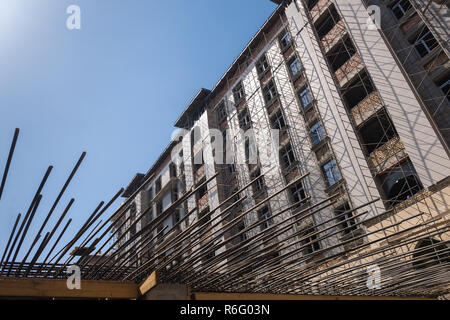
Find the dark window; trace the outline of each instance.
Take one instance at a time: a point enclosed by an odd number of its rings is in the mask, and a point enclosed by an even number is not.
[[[245,224],[243,222],[237,226],[237,233],[239,233],[238,241],[241,242],[246,240],[247,239],[246,234],[246,233],[242,231],[245,230]]]
[[[273,220],[268,218],[271,218],[271,214],[269,208],[267,207],[265,207],[258,211],[258,216],[260,221],[262,221],[261,226],[261,230],[264,230],[271,226],[273,224]],[[264,220],[266,221],[263,221]]]
[[[205,211],[199,215],[198,218],[199,221],[201,226],[204,226],[209,224],[211,220],[211,216],[210,212],[206,211]],[[205,234],[205,230],[203,230],[202,233]]]
[[[362,142],[366,150],[367,154],[369,154],[380,147],[393,138],[397,136],[395,128],[388,115],[383,111],[377,116],[370,120],[365,123],[359,130],[361,137]]]
[[[226,109],[225,102],[222,101],[218,107],[218,117],[219,121],[220,121],[224,120],[227,116],[227,111]]]
[[[238,114],[239,124],[242,129],[246,129],[250,127],[251,125],[251,121],[249,113],[247,108],[246,108],[241,112]]]
[[[328,186],[331,186],[341,180],[341,177],[336,164],[335,160],[333,159],[328,162],[324,165],[322,167]]]
[[[333,72],[335,72],[341,68],[357,51],[356,50],[351,39],[347,38],[346,40],[341,42],[336,48],[329,53],[327,54],[327,58],[331,66]]]
[[[291,187],[290,186],[290,191],[292,198],[293,203],[297,203],[306,198],[306,193],[305,193],[303,185],[301,181],[299,182],[298,182]]]
[[[304,246],[303,253],[304,255],[308,255],[320,250],[320,246],[318,241],[317,240],[317,236],[315,228],[310,228],[308,229],[302,233],[301,237],[305,239],[302,240],[302,246]]]
[[[213,251],[211,252],[206,254],[204,259],[205,263],[207,263],[211,261],[213,258],[214,260],[215,254],[215,252]]]
[[[275,113],[275,114],[270,120],[272,129],[276,129],[280,130],[286,127],[286,126],[283,115],[281,110]]]
[[[397,19],[398,19],[402,18],[411,7],[411,5],[409,1],[407,0],[400,0],[396,2],[391,6],[391,9]]]
[[[269,66],[266,55],[264,54],[258,61],[256,67],[257,67],[257,71],[259,75],[261,75],[265,73],[269,68]]]
[[[158,216],[163,212],[163,208],[162,201],[158,201],[156,206],[157,216]]]
[[[222,140],[223,146],[222,144],[223,150],[223,160],[225,164],[227,160],[227,155],[229,150],[227,148],[227,130],[223,130],[225,131],[222,131]]]
[[[320,19],[320,20],[316,22],[316,28],[319,38],[322,38],[329,33],[341,18],[334,5],[335,4],[331,4],[325,14],[323,19]]]
[[[300,90],[298,94],[300,101],[301,104],[303,108],[307,107],[312,101],[313,100],[309,89],[308,87],[303,88],[305,89]]]
[[[250,154],[250,143],[248,139],[247,141],[246,139],[244,148],[245,150],[245,158],[247,164],[249,162]]]
[[[163,237],[164,233],[165,232],[162,232],[164,227],[163,225],[159,225],[157,228],[158,239],[161,239]]]
[[[263,190],[264,192],[264,182],[262,178],[263,177],[261,177],[253,183],[253,193],[256,194],[260,194]],[[259,177],[259,174],[258,175]]]
[[[147,192],[147,195],[149,203],[151,203],[151,202],[153,198],[153,189],[154,188],[150,187]]]
[[[291,76],[296,76],[301,70],[301,64],[299,60],[295,55],[294,57],[290,59],[288,63],[289,67],[289,69]]]
[[[236,185],[231,188],[228,189],[228,191],[227,193],[226,191],[227,197],[232,197],[230,196],[234,195],[233,197],[232,199],[229,200],[231,201],[227,203],[231,204],[234,203],[240,199],[240,197],[239,193],[237,193],[239,190],[239,186]],[[235,195],[233,194],[237,194]]]
[[[180,212],[179,210],[175,210],[175,213],[173,215],[173,221],[174,225],[178,223],[180,220]]]
[[[282,165],[284,169],[291,167],[295,162],[295,156],[293,152],[292,148],[290,144],[288,144],[280,150],[280,160]]]
[[[277,90],[275,84],[273,80],[270,80],[267,85],[263,88],[263,92],[264,98],[266,103],[270,103],[272,100],[276,98],[277,94]]]
[[[257,169],[257,170],[251,173],[250,178],[252,181],[258,177],[259,177],[252,185],[253,194],[257,196],[261,195],[264,191],[265,190],[265,186],[263,178],[261,175],[260,169]]]
[[[145,218],[147,222],[147,223],[152,221],[153,219],[153,209],[151,206],[148,210],[147,214],[146,212],[146,216]]]
[[[243,86],[241,81],[233,90],[233,92],[235,103],[237,103],[245,97],[244,87]]]
[[[369,94],[375,90],[374,86],[369,76],[366,72],[362,72],[361,76],[356,78],[348,87],[345,91],[344,95],[344,99],[349,109],[351,109],[356,106],[368,96]]]
[[[413,258],[413,264],[414,268],[419,270],[435,266],[442,265],[448,265],[450,262],[450,248],[447,244],[440,241],[436,239],[430,238],[426,238],[419,241],[414,251]]]
[[[310,133],[313,144],[317,144],[324,139],[325,135],[325,134],[324,130],[320,121],[318,121],[312,125],[310,129]]]
[[[174,163],[171,163],[169,169],[170,167],[170,175],[172,178],[177,176],[177,172],[176,167]]]
[[[423,189],[421,182],[410,160],[394,167],[380,177],[380,181],[385,194],[388,199],[387,204],[388,207],[393,206],[411,197],[418,192]]]
[[[161,184],[161,177],[158,177],[158,178],[155,183],[155,193],[158,194],[161,189],[162,185]]]
[[[437,41],[427,27],[424,27],[422,32],[417,36],[412,44],[413,44],[416,50],[421,57],[425,56],[430,52],[438,45]]]
[[[347,203],[335,210],[335,214],[337,219],[340,223],[340,227],[344,234],[348,234],[357,229],[356,222],[354,218],[352,217],[354,216],[353,211],[349,211],[351,210],[350,205]]]
[[[222,136],[224,149],[226,147],[227,141],[227,129],[223,131],[222,132]]]
[[[308,10],[310,10],[317,4],[319,0],[307,0],[307,6]]]
[[[447,98],[448,102],[450,102],[450,80],[448,77],[438,82],[437,84],[442,91],[445,97]]]
[[[174,202],[178,200],[179,196],[178,191],[178,187],[176,183],[173,185],[172,192],[172,202]]]
[[[133,223],[130,227],[130,236],[133,237],[136,233],[136,223]]]
[[[291,37],[288,31],[286,29],[281,35],[279,38],[280,46],[283,51],[290,46],[291,42]]]
[[[136,205],[134,202],[130,207],[130,213],[131,219],[129,220],[134,221],[134,218],[135,220],[137,210]]]
[[[197,192],[198,192],[198,199],[200,199],[207,194],[208,191],[207,186],[208,185],[206,185],[202,186]]]

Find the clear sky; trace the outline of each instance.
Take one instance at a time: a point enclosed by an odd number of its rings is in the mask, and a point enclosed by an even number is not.
[[[21,257],[25,252],[70,172],[83,151],[87,151],[87,157],[54,214],[51,225],[55,222],[70,199],[74,196],[75,202],[68,216],[75,220],[68,232],[71,237],[101,200],[107,201],[122,187],[126,187],[136,172],[146,172],[169,142],[175,120],[201,87],[212,88],[218,80],[276,7],[270,0],[176,0],[166,1],[142,0],[0,0],[0,175],[2,175],[15,127],[19,127],[21,132],[3,197],[0,201],[0,255],[3,251],[18,212],[25,213],[48,166],[53,165],[54,169],[43,192],[42,202],[21,251]],[[81,8],[81,30],[66,29],[67,7],[74,4]],[[113,205],[113,210],[120,204],[120,200]],[[62,243],[70,240],[68,235]]]

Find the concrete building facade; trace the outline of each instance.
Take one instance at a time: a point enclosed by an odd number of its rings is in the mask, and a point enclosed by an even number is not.
[[[449,147],[450,137],[449,87],[450,67],[448,50],[449,8],[433,2],[414,0],[350,0],[342,1],[318,0],[298,1],[274,1],[279,5],[212,90],[201,89],[175,123],[178,132],[162,155],[147,173],[136,175],[123,196],[130,200],[117,213],[128,212],[120,218],[129,220],[118,234],[128,233],[124,242],[146,226],[153,224],[149,248],[194,224],[200,239],[178,258],[164,266],[170,269],[203,246],[208,247],[211,239],[222,244],[193,262],[190,268],[209,268],[208,262],[250,238],[287,221],[293,221],[289,228],[260,245],[271,246],[268,259],[293,259],[308,255],[299,265],[338,254],[374,240],[374,227],[424,202],[432,193],[436,209],[430,211],[431,217],[446,214],[450,171]],[[152,259],[152,248],[143,254],[138,254],[134,263],[139,266]],[[239,257],[229,256],[224,260],[232,265],[253,254],[244,250]],[[333,204],[314,213],[314,208],[331,197]],[[448,230],[432,241],[447,241]],[[127,230],[142,213],[147,216]],[[303,248],[294,255],[288,255],[295,248]]]

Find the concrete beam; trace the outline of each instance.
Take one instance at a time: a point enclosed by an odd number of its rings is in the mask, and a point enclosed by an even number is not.
[[[11,298],[64,298],[87,299],[137,299],[139,296],[137,284],[112,281],[81,280],[81,289],[68,290],[67,281],[63,279],[44,279],[22,278],[0,278],[0,297]]]
[[[174,284],[162,283],[157,285],[139,299],[144,300],[188,300],[189,294],[188,286],[184,284]]]
[[[159,281],[158,280],[158,276],[156,271],[155,271],[150,274],[150,275],[139,287],[139,292],[141,296],[145,295],[147,293],[157,285]]]
[[[191,300],[435,300],[431,298],[417,297],[394,297],[372,296],[333,296],[311,295],[280,294],[269,294],[247,293],[211,293],[195,292],[190,295]]]

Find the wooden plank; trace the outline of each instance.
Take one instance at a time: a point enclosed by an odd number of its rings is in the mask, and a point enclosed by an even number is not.
[[[408,298],[410,297],[393,297],[371,296],[331,296],[309,295],[281,294],[268,294],[246,293],[213,293],[193,292],[190,297],[193,300],[435,300],[431,298],[415,297]]]
[[[156,271],[155,271],[150,274],[150,275],[139,287],[139,291],[140,295],[144,295],[158,284],[158,277]]]
[[[132,283],[112,281],[81,280],[81,289],[69,290],[67,286],[67,280],[23,278],[0,278],[0,297],[18,297],[41,298],[67,298],[90,299],[138,299],[138,285]]]

